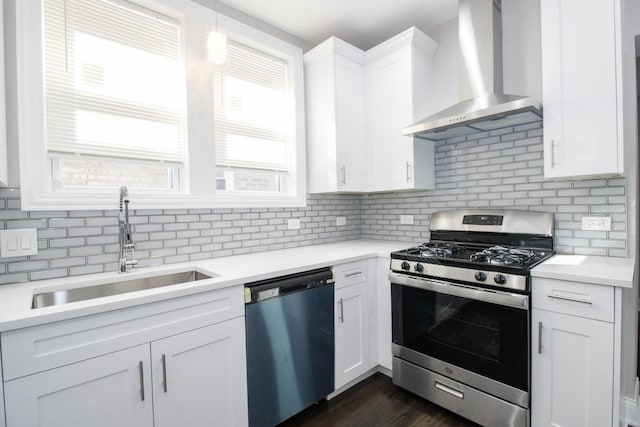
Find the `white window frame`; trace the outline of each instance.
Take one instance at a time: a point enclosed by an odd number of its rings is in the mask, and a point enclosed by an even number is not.
[[[133,2],[181,21],[183,49],[185,53],[187,97],[187,152],[181,193],[167,191],[130,189],[132,208],[139,209],[236,207],[298,207],[306,205],[305,134],[303,63],[301,49],[189,0],[130,0]],[[230,38],[287,59],[290,65],[294,95],[296,122],[294,156],[290,162],[291,168],[287,194],[252,192],[216,192],[216,174],[212,78],[207,82],[203,76],[215,66],[207,61],[206,40],[208,32],[216,29],[225,32]],[[48,157],[45,144],[44,77],[42,50],[42,0],[18,0],[16,4],[17,101],[21,200],[23,210],[92,210],[117,208],[117,192],[91,189],[84,191],[50,191],[51,185],[47,165]]]

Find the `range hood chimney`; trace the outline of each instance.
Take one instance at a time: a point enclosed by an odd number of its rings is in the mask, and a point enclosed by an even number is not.
[[[461,102],[403,129],[402,134],[436,141],[535,122],[542,121],[542,107],[539,101],[530,97],[504,94],[502,82],[502,49],[501,0],[459,0],[459,73]]]

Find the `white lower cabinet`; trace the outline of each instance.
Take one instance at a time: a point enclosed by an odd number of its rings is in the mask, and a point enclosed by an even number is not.
[[[6,382],[5,386],[6,420],[8,426],[22,427],[33,426],[43,427],[100,426],[108,427],[112,426],[133,427],[153,425],[153,414],[151,380],[151,369],[148,344],[135,347]]]
[[[243,314],[242,288],[193,295],[176,299],[8,332],[2,336],[6,422],[9,427],[124,427],[214,426],[244,426],[248,424],[246,374],[245,328]]]
[[[532,330],[531,423],[532,427],[552,426],[575,427],[601,427],[612,426],[615,418],[614,410],[615,380],[615,354],[614,287],[546,279],[534,279],[532,287],[533,291]]]
[[[244,335],[245,327],[243,317],[231,320],[171,337],[151,343],[151,348],[155,427],[196,426],[237,426],[246,424],[246,389],[245,346]]]
[[[377,291],[376,300],[377,311],[376,315],[377,327],[377,337],[378,341],[377,346],[378,364],[390,372],[392,369],[392,324],[391,291],[391,285],[388,278],[390,270],[390,257],[379,257],[376,264],[377,272],[376,276],[377,282]]]
[[[375,280],[373,276],[369,271],[369,262],[365,260],[339,265],[334,268],[335,278],[334,314],[335,336],[335,390],[340,388],[364,374],[375,365],[372,359],[372,338],[373,332],[371,318],[371,293],[369,289],[369,280]]]
[[[613,350],[613,324],[605,322],[534,309],[532,314],[533,324],[537,327],[541,325],[541,341],[536,337],[533,344],[534,351],[541,344],[540,353],[534,352],[532,384],[532,426],[602,427],[611,425],[612,418]]]
[[[336,290],[335,295],[336,306],[335,311],[335,371],[335,388],[338,389],[366,372],[370,368],[369,359],[369,329],[367,311],[367,283],[361,283]]]

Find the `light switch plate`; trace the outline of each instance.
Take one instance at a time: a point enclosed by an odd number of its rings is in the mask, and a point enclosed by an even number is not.
[[[611,217],[600,216],[596,217],[583,216],[582,219],[582,227],[581,227],[583,231],[611,231]]]
[[[336,217],[336,225],[339,226],[345,226],[346,224],[346,217],[344,216],[340,216]]]
[[[22,229],[0,230],[0,257],[4,258],[21,256],[36,255],[38,251],[37,242],[37,231],[34,227],[30,229]]]
[[[414,224],[414,219],[413,215],[400,215],[400,224],[402,224],[407,225]]]
[[[290,218],[292,219],[288,219],[288,229],[291,230],[295,230],[300,229],[300,219],[296,218]]]

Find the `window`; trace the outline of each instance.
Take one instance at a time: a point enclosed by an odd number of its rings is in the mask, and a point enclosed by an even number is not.
[[[188,0],[23,0],[16,2],[17,26],[18,123],[22,201],[23,209],[113,209],[118,187],[127,185],[138,208],[199,207],[227,206],[232,207],[299,206],[305,204],[304,149],[304,123],[301,49],[231,19],[218,15],[212,10]],[[223,65],[210,64],[207,57],[207,36],[218,29],[228,36],[227,59]]]
[[[179,174],[183,164],[183,155],[185,104],[180,25],[176,20],[126,2],[107,0],[44,0],[44,44],[46,148],[51,163],[52,190],[108,188],[116,189],[123,185],[133,188],[148,188],[162,190],[180,190]]]
[[[214,74],[214,94],[216,161],[221,190],[230,191],[258,191],[275,192],[286,191],[288,176],[288,151],[291,130],[295,119],[289,96],[288,64],[281,59],[231,40],[228,47],[228,59],[224,65],[219,66]]]

